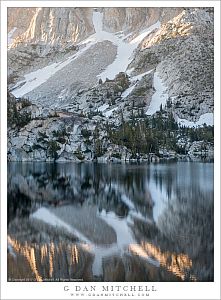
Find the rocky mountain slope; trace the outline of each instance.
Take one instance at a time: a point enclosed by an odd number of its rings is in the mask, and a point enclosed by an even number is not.
[[[50,8],[23,9],[10,8],[8,15],[8,65],[9,113],[10,117],[8,138],[9,160],[47,160],[54,159],[67,160],[90,159],[105,155],[107,159],[114,153],[119,157],[149,154],[155,148],[155,154],[171,151],[189,153],[192,143],[196,142],[197,146],[191,152],[211,151],[212,141],[210,136],[212,128],[206,129],[202,139],[202,129],[184,133],[176,129],[183,125],[193,128],[204,124],[213,125],[213,104],[214,100],[213,81],[213,10],[209,8]],[[168,122],[176,124],[173,129],[176,137],[174,147],[170,147],[168,142],[161,141],[159,145],[152,145],[146,151],[128,144],[131,137],[125,138],[125,129],[120,140],[111,132],[116,130],[120,134],[122,126],[126,126],[127,130],[140,130],[143,142],[147,144],[147,137],[156,136],[162,122]],[[18,21],[18,16],[24,16],[25,12],[27,16],[24,22]],[[15,121],[12,115],[17,113],[20,118]],[[171,137],[163,137],[172,143]],[[23,100],[15,100],[23,96]],[[145,124],[145,129],[140,129]]]

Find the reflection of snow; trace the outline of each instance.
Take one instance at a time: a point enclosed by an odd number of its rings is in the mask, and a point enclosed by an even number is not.
[[[124,194],[121,196],[122,203],[123,201],[130,209],[134,209],[134,205],[132,201]]]
[[[14,39],[12,37],[17,28],[18,27],[14,27],[8,34],[8,47],[10,47],[13,42]]]
[[[155,92],[152,97],[150,104],[146,113],[148,115],[153,115],[156,111],[160,110],[161,103],[163,107],[165,105],[168,98],[168,94],[166,92],[166,87],[164,86],[162,81],[156,72],[154,75],[154,77],[153,84],[156,91]]]
[[[31,217],[42,221],[50,225],[57,227],[65,228],[66,230],[83,241],[88,243],[89,242],[90,242],[87,238],[78,231],[71,226],[64,222],[59,218],[47,209],[48,208],[40,207],[36,212],[31,215]]]
[[[214,122],[214,118],[213,113],[206,113],[202,115],[201,115],[198,121],[196,122],[189,121],[185,119],[181,119],[177,117],[177,121],[180,125],[188,127],[192,127],[203,126],[203,124],[204,124],[208,125],[213,126]]]
[[[117,247],[113,247],[112,251],[115,252],[123,252],[127,249],[128,249],[133,252],[137,255],[141,257],[146,259],[149,263],[159,266],[157,262],[154,260],[152,260],[139,244],[137,244],[128,223],[128,220],[124,218],[122,219],[118,218],[113,212],[105,213],[103,210],[99,216],[110,226],[115,230],[117,237]],[[133,249],[134,251],[131,250]]]
[[[13,248],[11,244],[10,245],[9,237],[8,240],[7,251],[15,258],[16,257],[16,253],[15,253]]]
[[[164,187],[161,189],[160,190],[158,186],[156,186],[156,183],[152,178],[148,184],[148,187],[147,187],[149,190],[154,203],[153,210],[153,218],[156,223],[157,223],[159,217],[167,206],[168,202],[168,197],[166,191]]]
[[[81,233],[72,226],[65,222],[54,214],[47,208],[41,207],[37,211],[33,213],[30,217],[44,222],[55,227],[62,228],[66,229],[69,232],[80,239],[84,244],[79,243],[85,250],[94,253],[94,259],[92,267],[94,275],[102,275],[102,264],[103,258],[117,254],[121,254],[127,249],[131,250],[134,254],[138,255],[146,259],[150,263],[156,265],[156,262],[149,257],[139,244],[136,244],[136,240],[134,238],[127,218],[121,218],[117,217],[115,213],[111,212],[107,213],[103,211],[97,215],[110,226],[112,227],[115,232],[117,237],[117,243],[109,245],[104,244],[102,245],[97,245],[87,238]]]

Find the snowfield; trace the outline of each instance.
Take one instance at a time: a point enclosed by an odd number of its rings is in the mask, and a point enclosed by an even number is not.
[[[97,76],[105,81],[107,77],[109,79],[114,79],[116,75],[120,72],[125,72],[128,66],[133,58],[132,54],[137,47],[144,38],[155,29],[157,29],[161,26],[159,21],[144,30],[135,38],[129,42],[126,41],[126,37],[121,38],[112,33],[107,32],[102,30],[102,21],[103,17],[102,13],[98,12],[94,12],[93,17],[93,21],[96,32],[97,38],[100,41],[107,40],[111,42],[118,47],[117,54],[116,58],[113,63],[108,66],[102,73]]]
[[[11,44],[12,44],[14,39],[12,37],[14,33],[17,29],[17,27],[14,27],[8,34],[8,48],[10,48]]]
[[[92,44],[88,43],[87,44],[87,45],[76,53],[64,61],[58,63],[54,63],[30,73],[24,76],[26,78],[25,79],[17,83],[12,92],[13,95],[18,98],[23,96],[36,88],[45,82],[56,73],[60,70],[64,68],[66,66],[71,62],[76,59],[91,47]]]
[[[146,113],[146,115],[152,115],[158,111],[160,110],[160,106],[164,107],[168,99],[168,95],[166,91],[166,87],[163,83],[157,72],[156,73],[155,71],[153,84],[156,91],[155,92],[152,97],[151,102]],[[179,125],[182,125],[188,127],[194,127],[203,126],[204,124],[213,126],[214,122],[214,117],[213,113],[206,113],[202,115],[201,115],[198,121],[195,122],[186,120],[187,119],[181,119],[178,117],[176,117],[176,120]],[[137,76],[139,78],[142,74]]]
[[[134,69],[127,70],[128,66],[131,62],[133,58],[133,53],[134,51],[145,37],[154,30],[160,28],[160,22],[158,21],[151,26],[143,30],[134,38],[128,41],[128,37],[132,35],[132,32],[126,36],[121,32],[115,33],[111,33],[103,30],[103,13],[94,10],[92,19],[95,31],[96,32],[78,44],[81,50],[62,61],[53,63],[47,66],[24,75],[24,80],[19,81],[13,88],[11,92],[17,98],[22,97],[40,86],[47,81],[54,75],[72,62],[78,58],[94,45],[101,42],[108,41],[117,47],[117,54],[114,60],[97,77],[105,81],[107,77],[109,79],[114,79],[119,72],[125,72],[130,76]],[[153,85],[155,90],[148,108],[147,107],[146,115],[152,115],[160,110],[161,104],[164,108],[168,98],[167,89],[157,72],[154,73]],[[200,116],[198,122],[193,122],[175,117],[178,123],[187,127],[194,127],[201,126],[204,124],[213,125],[213,113],[206,113]],[[123,99],[130,95],[141,79],[154,70],[151,70],[130,78],[131,84],[121,95],[122,99]],[[104,104],[97,109],[108,119],[119,107],[111,107],[107,104]],[[8,45],[9,49],[13,41],[12,37],[17,28],[15,26],[8,34]],[[64,88],[60,94],[59,98],[62,100],[65,96],[66,91]]]
[[[66,66],[71,62],[79,57],[89,49],[93,45],[100,42],[105,41],[109,41],[117,46],[117,54],[116,58],[112,64],[111,64],[100,74],[96,77],[103,79],[101,80],[106,80],[106,78],[113,79],[121,71],[125,72],[127,68],[132,59],[132,54],[142,40],[146,36],[155,29],[160,27],[160,23],[159,21],[153,25],[148,28],[144,30],[135,38],[129,42],[125,41],[125,36],[118,37],[116,34],[110,33],[102,30],[103,14],[99,12],[93,11],[93,24],[95,29],[95,33],[83,41],[78,44],[84,47],[77,52],[77,53],[71,56],[67,59],[58,63],[54,63],[30,73],[24,75],[24,80],[22,80],[16,84],[12,91],[13,95],[18,98],[21,97],[30,92],[44,83],[56,73],[62,69]],[[10,39],[15,29],[14,29],[8,34],[9,38],[9,41],[12,41]]]
[[[104,104],[97,109],[99,110],[97,111],[102,112],[103,116],[106,116],[104,117],[109,118],[112,114],[114,111],[118,109],[118,107],[114,107],[110,109],[110,108],[109,104]],[[108,109],[109,107],[109,111]]]
[[[209,126],[213,126],[214,124],[214,114],[212,113],[206,113],[202,115],[201,115],[198,121],[195,122],[189,121],[185,119],[180,119],[178,116],[176,121],[180,124],[179,125],[187,127],[193,127],[191,128],[203,126],[205,124]]]
[[[155,92],[152,97],[150,104],[147,111],[146,110],[146,115],[152,115],[156,112],[160,110],[161,103],[164,108],[168,98],[168,94],[166,92],[166,88],[158,74],[155,71],[154,76],[153,85],[156,91]]]
[[[131,93],[136,86],[138,84],[136,83],[134,84],[128,88],[123,92],[121,96],[123,100],[125,98],[130,94],[131,94]]]

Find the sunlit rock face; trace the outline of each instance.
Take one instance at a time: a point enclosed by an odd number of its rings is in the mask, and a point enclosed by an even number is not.
[[[116,32],[119,31],[130,31],[135,30],[141,28],[146,25],[147,26],[149,26],[156,22],[159,19],[160,13],[159,9],[157,9],[153,12],[151,8],[105,8],[104,11],[104,28],[108,31]]]
[[[15,8],[9,7],[7,11],[7,16],[8,32],[9,32],[15,28],[17,28],[16,29],[12,37],[15,38],[15,37],[23,34],[29,28],[31,21],[34,16],[36,12],[36,8],[18,8],[20,7]]]
[[[26,31],[17,38],[14,42],[15,46],[20,43],[35,43],[35,44],[39,43],[58,46],[56,45],[64,46],[68,43],[75,43],[85,38],[89,35],[93,33],[92,16],[91,11],[93,10],[89,8],[38,8],[31,10],[30,8],[27,12],[29,17],[26,21],[27,26],[23,26],[23,32],[25,27],[26,27]],[[21,9],[11,8],[8,15],[8,21],[10,27],[18,27],[20,31],[21,25],[14,17],[16,15],[20,16],[21,12]],[[23,19],[25,14],[23,13]]]
[[[19,37],[15,41],[15,46],[21,43],[38,43],[63,46],[67,43],[75,43],[82,40],[94,32],[94,27],[92,23],[92,8],[68,8],[8,8],[8,33],[14,28],[16,28],[13,38]],[[127,32],[141,29],[141,28],[150,26],[159,20],[163,22],[167,21],[180,12],[182,8],[101,8],[97,9],[104,14],[103,28],[108,31],[112,32],[123,31]]]
[[[144,7],[140,8],[103,8],[104,16],[104,26],[103,24],[105,30],[113,32],[122,31],[128,32],[138,30],[144,27],[148,27],[152,25],[158,21],[165,22],[169,20],[178,14],[182,9],[180,8],[147,8]]]

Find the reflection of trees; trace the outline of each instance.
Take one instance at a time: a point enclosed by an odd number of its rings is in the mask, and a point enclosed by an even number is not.
[[[161,216],[157,224],[146,223],[140,220],[134,221],[133,231],[142,248],[147,252],[147,254],[158,260],[163,267],[175,274],[183,280],[190,281],[194,280],[201,281],[213,281],[213,243],[214,239],[213,232],[213,204],[205,196],[203,203],[200,202],[203,197],[199,193],[200,201],[195,200],[193,204],[191,199],[187,199],[179,200],[174,203],[170,203],[167,208]]]
[[[197,197],[198,189],[206,193],[209,189],[212,193],[213,187],[213,164],[191,163],[187,163],[170,163],[151,165],[147,170],[147,175],[146,177],[149,184],[152,180],[160,190],[165,190],[167,194],[167,198],[169,199],[173,197],[173,195],[180,197],[185,195],[187,198],[191,194],[192,197]]]
[[[32,205],[31,204],[30,198],[25,195],[18,190],[16,191],[9,191],[7,194],[7,221],[8,223],[17,216],[18,217],[24,217],[30,214]],[[16,198],[16,202],[15,200]]]
[[[152,167],[147,169],[147,176],[148,182],[150,182],[152,178],[153,179],[156,185],[162,193],[163,188],[164,189],[166,190],[167,198],[170,199],[172,194],[173,189],[176,185],[176,179],[177,173],[176,175],[176,170],[169,167],[167,168],[169,169],[158,169],[156,165],[156,168]],[[167,165],[170,166],[170,164]]]
[[[16,200],[16,193],[22,193],[25,197],[29,198],[32,204],[36,201],[55,205],[59,204],[78,202],[83,203],[92,203],[97,205],[99,210],[113,211],[120,216],[127,216],[129,209],[128,204],[121,200],[124,194],[130,199],[137,210],[142,212],[143,215],[147,214],[151,216],[152,200],[148,190],[145,185],[146,180],[145,173],[145,168],[136,170],[136,166],[129,166],[123,167],[118,165],[86,164],[50,164],[34,163],[22,164],[11,163],[9,166],[8,189],[14,196]]]

